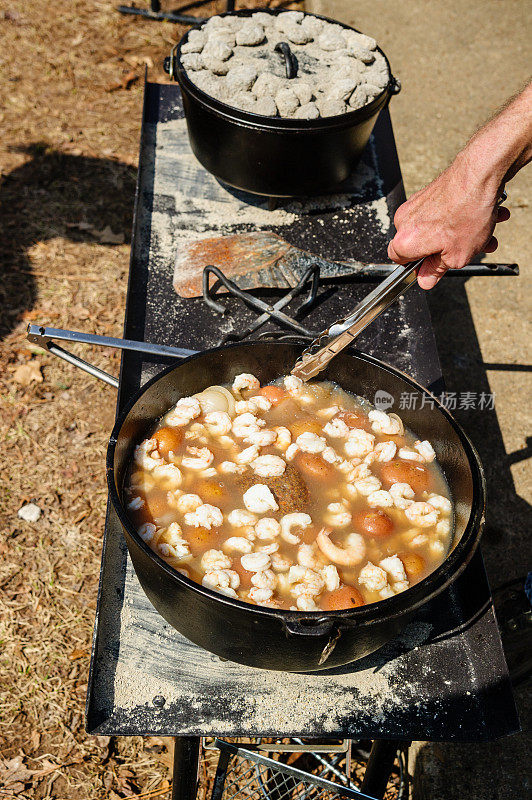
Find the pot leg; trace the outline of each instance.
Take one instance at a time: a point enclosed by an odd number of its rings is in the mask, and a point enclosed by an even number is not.
[[[172,785],[172,800],[195,800],[197,795],[200,752],[201,741],[199,737],[175,737],[174,744],[173,778]]]
[[[375,740],[372,745],[368,762],[361,786],[361,791],[376,798],[383,799],[398,749],[402,746],[402,742],[395,740]]]

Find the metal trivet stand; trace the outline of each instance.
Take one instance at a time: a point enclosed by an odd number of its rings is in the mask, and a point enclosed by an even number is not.
[[[285,328],[289,329],[293,332],[292,336],[287,336],[279,332],[266,331],[257,338],[263,337],[282,339],[293,338],[293,334],[297,334],[298,339],[313,339],[318,335],[319,330],[310,330],[297,320],[297,316],[302,316],[312,308],[315,303],[320,280],[320,268],[317,263],[308,268],[297,285],[273,304],[266,302],[255,295],[239,288],[236,283],[225,276],[221,269],[211,265],[205,267],[203,273],[203,298],[208,307],[221,314],[227,314],[227,307],[218,301],[214,299],[220,286],[224,286],[228,293],[242,302],[250,309],[260,312],[259,316],[240,331],[232,331],[223,336],[218,344],[222,345],[230,342],[242,341],[270,321],[275,321]],[[306,290],[309,286],[307,296],[294,313],[293,317],[281,311]],[[216,277],[215,283],[211,286],[209,279],[212,274]]]
[[[131,15],[140,16],[153,21],[167,21],[179,24],[193,25],[205,22],[207,18],[188,15],[181,12],[185,10],[203,5],[210,0],[194,0],[183,6],[182,10],[165,12],[161,10],[161,5],[160,0],[150,0],[149,4],[149,8],[138,8],[134,5],[130,6],[124,6],[122,5],[117,7],[118,12],[125,15]],[[230,12],[235,9],[235,0],[227,0],[225,11]]]

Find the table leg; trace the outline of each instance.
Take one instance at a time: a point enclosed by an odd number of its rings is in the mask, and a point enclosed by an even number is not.
[[[172,800],[195,800],[197,795],[199,762],[200,756],[201,739],[198,737],[175,737],[174,744],[173,778],[172,787]]]
[[[396,755],[401,743],[393,740],[375,740],[372,745],[371,750],[363,780],[360,788],[362,792],[379,799],[384,797],[385,792],[395,759]]]

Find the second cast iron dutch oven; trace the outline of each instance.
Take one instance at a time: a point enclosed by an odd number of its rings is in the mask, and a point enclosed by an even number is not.
[[[420,607],[448,587],[463,571],[471,559],[477,545],[483,525],[485,497],[483,473],[476,452],[462,429],[428,391],[402,373],[365,354],[355,352],[338,354],[321,376],[372,402],[377,391],[384,390],[398,400],[404,392],[417,399],[410,409],[401,410],[402,421],[422,439],[430,439],[448,482],[456,509],[454,538],[451,552],[437,569],[411,588],[390,598],[356,608],[330,612],[300,612],[257,606],[219,594],[183,576],[168,565],[142,540],[128,516],[122,497],[124,477],[135,446],[150,434],[156,422],[180,397],[194,394],[213,384],[231,383],[237,373],[252,372],[264,385],[290,371],[300,354],[300,347],[286,343],[254,341],[211,350],[188,358],[177,366],[169,367],[146,384],[118,419],[111,435],[107,458],[107,473],[110,496],[121,523],[135,570],[145,593],[162,616],[188,639],[223,658],[264,669],[292,671],[309,671],[346,664],[375,651],[403,629]]]
[[[218,179],[232,187],[252,193],[272,197],[288,197],[316,195],[335,188],[348,177],[363,153],[380,112],[400,89],[398,81],[392,77],[389,63],[384,53],[378,48],[386,60],[390,75],[389,83],[378,96],[362,108],[337,116],[308,120],[262,116],[233,107],[205,93],[189,79],[181,63],[181,47],[188,39],[188,31],[165,63],[165,68],[180,85],[191,148],[202,165]],[[350,30],[356,29],[323,16],[312,15]],[[243,17],[250,16],[256,9],[232,12]],[[283,11],[277,10],[259,9],[275,16]],[[200,24],[190,30],[200,29]]]

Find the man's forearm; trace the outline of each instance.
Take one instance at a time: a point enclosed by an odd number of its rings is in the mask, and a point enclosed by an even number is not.
[[[464,172],[473,181],[480,185],[484,184],[488,192],[497,195],[502,185],[511,178],[526,164],[532,159],[532,81],[519,95],[512,100],[492,119],[475,134],[457,157],[456,162],[464,167]]]

